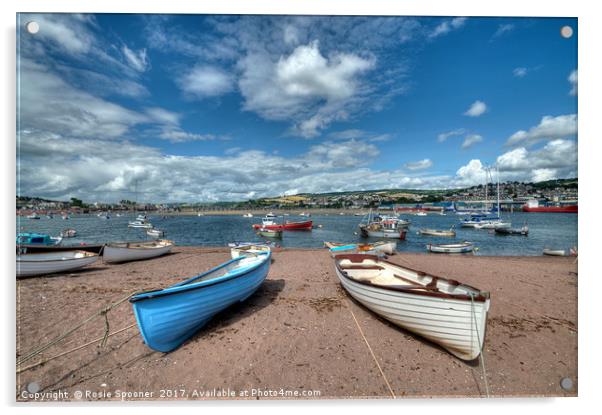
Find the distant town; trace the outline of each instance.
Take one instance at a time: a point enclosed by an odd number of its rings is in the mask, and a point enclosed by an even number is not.
[[[443,206],[455,203],[466,205],[497,202],[497,184],[492,183],[460,189],[430,190],[392,189],[340,192],[316,194],[304,193],[290,196],[286,195],[235,202],[193,203],[144,203],[127,200],[122,200],[117,203],[109,203],[85,201],[73,197],[68,201],[59,201],[27,196],[16,196],[17,215],[33,211],[48,212],[68,211],[75,213],[86,213],[102,211],[146,211],[171,212],[218,211],[237,210],[298,209],[390,209],[400,206]],[[515,182],[500,183],[500,202],[505,208],[523,204],[530,200],[537,200],[541,203],[574,204],[578,203],[578,178],[533,183]]]

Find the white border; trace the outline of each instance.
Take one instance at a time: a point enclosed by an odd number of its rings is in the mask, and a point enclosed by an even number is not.
[[[14,227],[15,155],[15,12],[102,12],[267,14],[421,15],[480,16],[566,16],[579,18],[579,177],[580,181],[579,246],[580,255],[579,318],[579,398],[567,399],[444,400],[364,401],[254,402],[175,404],[179,412],[198,413],[208,411],[283,412],[303,413],[315,409],[363,411],[376,404],[379,411],[418,411],[425,413],[465,414],[475,411],[497,414],[524,408],[528,410],[544,409],[548,413],[563,413],[585,410],[602,396],[597,390],[600,348],[599,321],[601,300],[595,297],[599,291],[593,286],[601,277],[595,268],[600,222],[598,212],[601,205],[600,143],[602,136],[599,125],[600,113],[600,57],[601,21],[593,2],[562,1],[554,0],[531,2],[523,0],[488,1],[454,0],[424,0],[409,2],[378,0],[348,0],[339,2],[332,0],[281,1],[275,0],[223,0],[219,1],[147,0],[138,4],[125,4],[124,0],[84,1],[54,0],[22,0],[0,3],[2,30],[2,97],[0,101],[0,115],[3,128],[2,199],[0,215],[3,224],[0,251],[3,266],[3,331],[1,372],[3,403],[10,411],[31,412],[32,406],[14,405],[14,337],[15,333],[13,231]],[[49,414],[82,413],[81,405],[35,407]],[[127,405],[127,409],[153,414],[166,412],[167,405]],[[84,407],[88,413],[106,413],[106,406]]]

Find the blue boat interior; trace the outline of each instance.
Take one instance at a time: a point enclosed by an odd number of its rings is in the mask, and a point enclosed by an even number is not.
[[[54,240],[52,240],[50,236],[45,234],[29,233],[19,233],[16,238],[16,244],[29,244],[50,245],[54,245]]]

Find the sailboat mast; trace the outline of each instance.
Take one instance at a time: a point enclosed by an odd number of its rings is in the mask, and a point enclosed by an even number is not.
[[[499,167],[496,163],[497,182],[497,210],[498,218],[500,218],[500,188],[499,171]]]

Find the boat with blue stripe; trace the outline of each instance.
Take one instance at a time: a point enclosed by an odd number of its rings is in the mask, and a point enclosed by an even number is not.
[[[249,253],[230,260],[206,272],[162,290],[150,291],[135,295],[130,298],[138,326],[145,342],[150,348],[162,352],[168,352],[177,348],[197,332],[216,314],[234,304],[245,300],[255,292],[267,277],[271,260],[271,250],[266,252]]]

